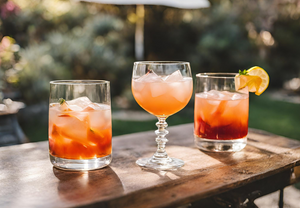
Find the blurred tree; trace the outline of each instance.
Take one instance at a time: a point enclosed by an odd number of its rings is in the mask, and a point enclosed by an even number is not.
[[[146,7],[145,30],[146,55],[148,60],[186,60],[191,62],[193,73],[203,72],[205,71],[236,72],[240,69],[247,69],[254,65],[258,65],[266,69],[269,73],[271,77],[270,87],[282,87],[283,81],[299,75],[299,59],[296,57],[299,47],[295,47],[299,41],[297,38],[298,34],[300,11],[298,6],[300,1],[274,1],[270,0],[264,1],[255,0],[251,1],[227,0],[211,0],[211,7],[206,9],[194,10],[181,10],[173,8],[153,6]]]
[[[23,96],[27,103],[32,103],[48,99],[49,80],[57,79],[103,79],[110,80],[112,85],[112,94],[115,95],[121,94],[125,85],[130,82],[133,51],[132,37],[133,35],[129,26],[124,24],[124,20],[115,16],[108,14],[98,14],[98,8],[87,4],[82,4],[71,2],[66,2],[54,1],[50,3],[47,1],[41,1],[30,4],[21,0],[15,2],[20,3],[21,11],[13,16],[3,18],[7,24],[4,28],[3,34],[8,35],[15,36],[17,41],[21,43],[22,47],[19,53],[21,58],[18,62],[13,64],[11,68],[15,71],[15,80],[7,80],[21,91]],[[22,31],[16,32],[14,28],[17,28],[18,23],[22,25]]]
[[[18,62],[20,58],[18,52],[20,48],[19,45],[15,44],[15,40],[10,37],[6,36],[4,37],[3,37],[0,43],[0,103],[4,97],[3,92],[9,91],[11,87],[9,83],[15,82],[17,78],[16,73],[17,75],[17,71],[14,69],[14,65]]]

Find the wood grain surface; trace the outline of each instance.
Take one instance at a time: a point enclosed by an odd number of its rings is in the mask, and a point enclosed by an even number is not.
[[[185,161],[185,166],[175,171],[156,171],[143,169],[136,165],[135,161],[139,158],[152,156],[156,149],[154,132],[144,132],[120,136],[113,138],[113,160],[109,167],[98,170],[83,172],[74,172],[58,170],[51,165],[48,154],[48,142],[30,143],[0,148],[0,207],[141,207],[175,207],[216,195],[235,189],[242,188],[248,184],[282,173],[291,172],[291,179],[286,183],[295,183],[300,177],[298,166],[300,165],[300,142],[258,130],[250,129],[248,137],[248,144],[244,150],[234,153],[215,153],[203,152],[194,147],[193,140],[193,124],[187,124],[167,128],[171,132],[168,136],[167,151],[169,156],[179,158]],[[293,174],[293,169],[298,170]]]

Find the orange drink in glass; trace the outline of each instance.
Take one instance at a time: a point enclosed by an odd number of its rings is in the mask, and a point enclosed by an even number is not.
[[[191,97],[192,93],[192,78],[188,77],[182,77],[179,71],[175,72],[178,74],[178,80],[174,80],[173,82],[169,76],[164,79],[160,77],[154,73],[149,73],[141,79],[132,80],[132,91],[136,101],[141,107],[150,113],[156,116],[163,116],[161,117],[169,116],[179,111],[184,108],[189,101]]]
[[[195,96],[195,135],[202,138],[212,139],[229,140],[242,138],[247,136],[248,130],[248,110],[249,100],[247,95],[225,92],[220,92],[211,90],[207,93],[197,93]]]
[[[248,88],[241,90],[236,90],[235,85],[235,78],[236,74],[226,73],[204,73],[202,74],[197,74],[196,78],[197,84],[195,98],[194,129],[195,141],[195,145],[201,149],[206,151],[229,152],[239,151],[245,147],[247,142],[249,106],[249,101]]]
[[[54,166],[61,169],[82,170],[86,170],[97,169],[108,165],[111,160],[112,147],[111,142],[112,137],[111,116],[109,82],[105,81],[53,81],[49,83],[51,88],[50,94],[49,117],[49,149],[50,159]]]
[[[169,116],[174,114],[184,108],[189,101],[192,95],[193,83],[192,85],[191,70],[188,62],[135,62],[134,64],[132,82],[132,92],[136,101],[143,109],[157,117],[158,121],[156,124],[158,128],[155,132],[157,136],[156,141],[158,146],[155,154],[150,158],[141,158],[135,162],[140,166],[152,169],[163,170],[167,170],[176,169],[184,165],[183,161],[179,159],[169,157],[165,151],[165,147],[167,140],[165,136],[169,133],[165,128],[168,126],[166,120]]]

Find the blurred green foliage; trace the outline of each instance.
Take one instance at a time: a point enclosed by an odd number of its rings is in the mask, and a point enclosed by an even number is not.
[[[70,1],[50,0],[10,0],[0,2],[0,74],[1,78],[0,86],[2,91],[20,91],[24,101],[29,104],[47,100],[50,80],[61,79],[110,79],[113,99],[121,106],[132,101],[132,96],[130,92],[130,84],[132,65],[134,60],[134,41],[135,23],[137,19],[134,6],[108,5]],[[300,26],[300,12],[297,1],[271,1],[211,0],[211,7],[202,9],[190,10],[159,6],[145,6],[145,60],[183,60],[191,62],[193,74],[206,71],[219,71],[236,72],[258,65],[267,70],[270,76],[270,87],[282,87],[283,82],[294,77],[299,77],[300,61],[298,57],[300,50],[299,44]],[[5,46],[5,37],[9,38],[11,42],[10,47]]]
[[[18,61],[11,61],[11,65],[7,67],[1,66],[1,70],[6,76],[6,82],[21,92],[24,100],[30,104],[48,99],[49,81],[57,79],[103,79],[112,81],[112,94],[115,95],[121,94],[124,87],[130,83],[131,73],[127,70],[132,66],[133,58],[132,43],[133,31],[130,25],[126,25],[124,21],[116,15],[98,12],[97,8],[88,4],[58,1],[35,1],[31,4],[21,1],[14,1],[17,8],[19,3],[21,8],[11,14],[2,18],[1,35],[5,37],[10,36],[22,47],[16,53],[22,58]],[[10,79],[11,75],[6,72],[10,71],[14,71],[14,79]],[[3,8],[8,3],[13,1],[9,1],[1,7]],[[61,7],[65,9],[56,9]]]
[[[270,76],[270,87],[282,87],[283,82],[294,77],[299,77],[300,69],[299,65],[300,61],[297,57],[300,51],[299,43],[299,33],[300,23],[299,18],[300,12],[298,8],[298,1],[274,1],[270,0],[264,1],[211,0],[211,8],[195,10],[182,10],[156,6],[151,7],[151,9],[146,10],[146,25],[145,29],[146,47],[146,54],[147,59],[164,60],[186,60],[191,62],[193,73],[212,71],[217,72],[238,72],[238,70],[247,69],[256,65],[260,66],[266,70]]]

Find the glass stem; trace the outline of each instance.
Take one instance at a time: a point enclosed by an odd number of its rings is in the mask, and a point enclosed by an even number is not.
[[[156,138],[157,146],[157,150],[155,154],[153,155],[152,160],[152,161],[161,162],[168,160],[170,160],[165,150],[165,146],[168,141],[168,140],[165,136],[170,132],[165,129],[168,125],[166,121],[166,118],[168,117],[159,117],[157,122],[156,125],[159,128],[155,132],[157,136]]]

